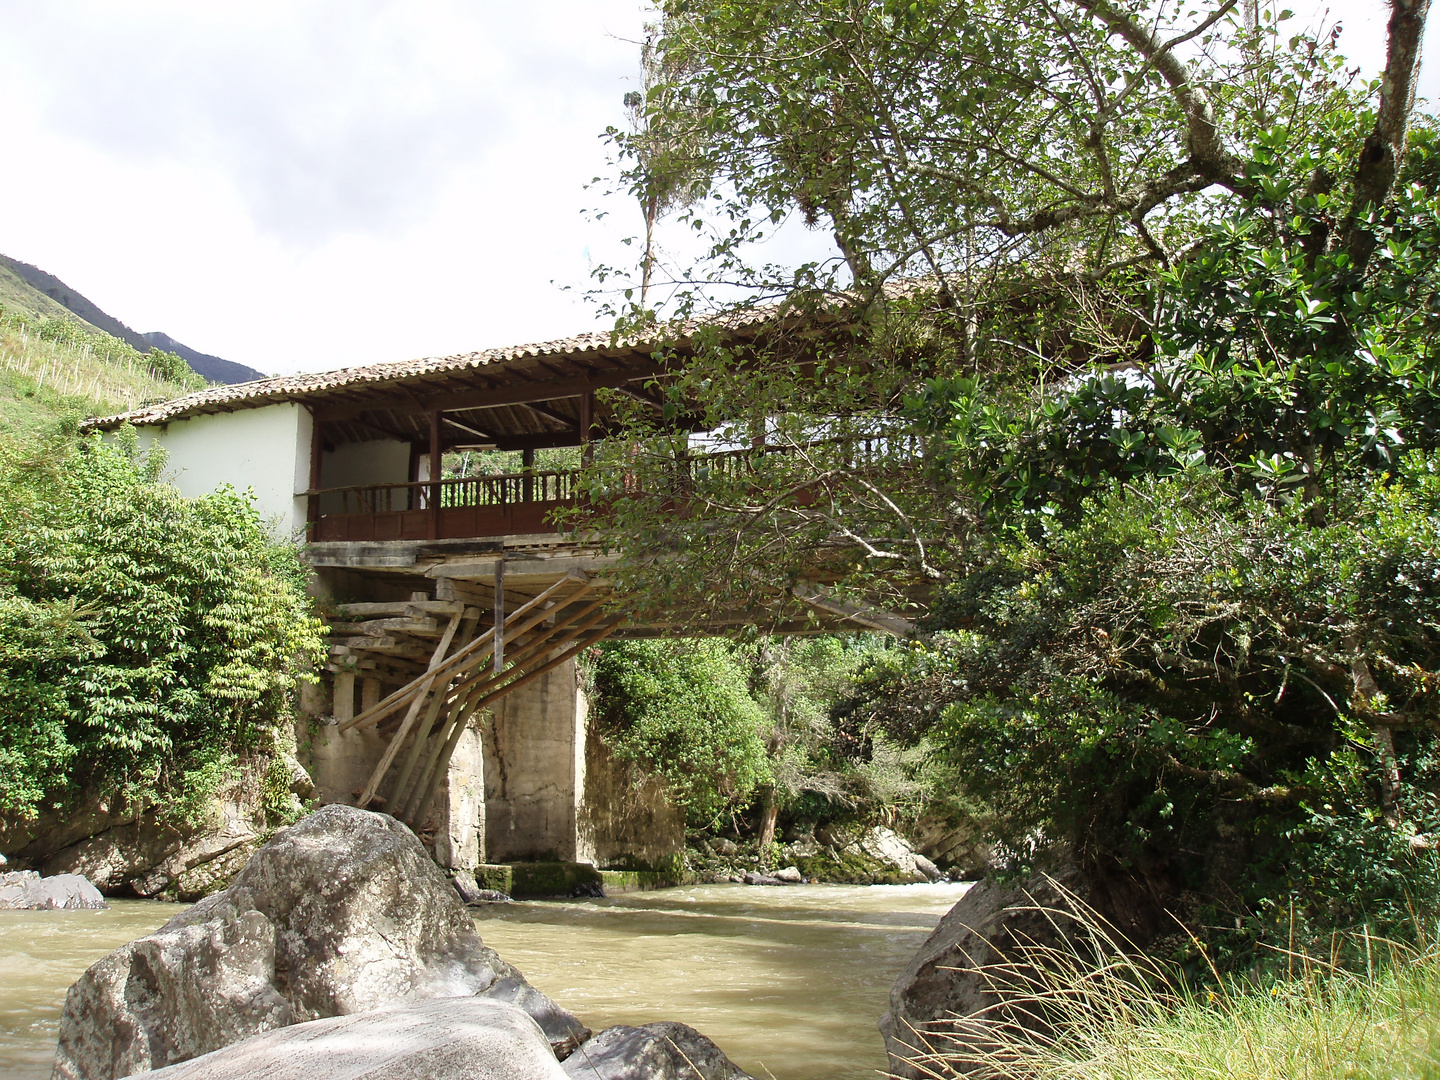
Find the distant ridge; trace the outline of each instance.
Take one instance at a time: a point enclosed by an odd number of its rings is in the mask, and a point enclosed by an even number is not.
[[[43,297],[59,305],[90,326],[123,340],[143,353],[154,346],[181,356],[202,377],[210,381],[229,384],[246,382],[265,377],[263,373],[243,365],[194,350],[161,332],[141,334],[105,312],[87,298],[53,275],[33,265],[0,254],[0,265]],[[42,301],[27,306],[42,314],[49,314],[48,306]]]
[[[237,384],[266,378],[265,374],[253,368],[212,355],[200,352],[189,347],[162,332],[146,332],[142,337],[148,344],[178,355],[187,361],[192,369],[211,382],[230,384]]]

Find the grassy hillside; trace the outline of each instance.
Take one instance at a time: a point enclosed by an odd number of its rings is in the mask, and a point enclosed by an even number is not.
[[[58,318],[76,323],[83,328],[116,338],[144,355],[153,348],[182,357],[194,371],[211,382],[238,383],[266,377],[261,371],[190,348],[161,332],[140,333],[101,309],[86,297],[55,276],[31,264],[0,254],[0,307],[33,321]]]
[[[143,353],[123,341],[89,327],[68,312],[48,316],[37,312],[33,289],[26,307],[0,307],[0,436],[26,438],[59,424],[62,419],[114,414],[146,403],[177,397],[206,384],[180,357],[154,349]],[[0,297],[8,283],[0,272]]]
[[[37,323],[46,319],[57,318],[84,323],[79,317],[68,310],[56,300],[35,288],[11,269],[4,261],[0,261],[0,305],[6,312],[19,315]],[[89,329],[99,330],[89,324],[83,324]]]

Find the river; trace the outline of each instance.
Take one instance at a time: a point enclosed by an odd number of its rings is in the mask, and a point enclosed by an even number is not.
[[[760,887],[709,885],[589,900],[529,902],[475,909],[480,936],[541,989],[593,1027],[667,1019],[687,1022],[715,1040],[738,1064],[762,1080],[860,1080],[884,1069],[886,1059],[875,1027],[895,975],[964,890],[964,885]],[[0,1076],[7,1080],[45,1080],[49,1071],[64,992],[85,967],[119,945],[156,928],[178,911],[177,906],[149,901],[119,901],[103,912],[0,912]]]

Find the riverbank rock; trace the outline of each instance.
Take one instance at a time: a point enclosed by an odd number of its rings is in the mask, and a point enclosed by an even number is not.
[[[983,839],[985,828],[983,822],[960,820],[939,816],[922,816],[906,833],[917,851],[926,857],[956,880],[979,880],[993,867],[993,852]]]
[[[944,876],[929,859],[919,854],[909,842],[889,828],[876,827],[869,830],[858,842],[859,849],[872,857],[897,868],[906,879],[915,882],[938,880]]]
[[[58,910],[105,909],[109,906],[100,893],[84,876],[73,874],[65,874],[43,878],[35,871],[0,872],[0,910]]]
[[[754,1080],[733,1063],[713,1042],[688,1025],[675,1022],[660,1022],[637,1027],[619,1026],[607,1028],[588,1041],[564,1062],[564,1072],[573,1080]]]
[[[1026,971],[1027,949],[1053,949],[1084,954],[1091,938],[1083,921],[1098,917],[1114,940],[1143,951],[1174,925],[1154,884],[1119,874],[1099,882],[1081,872],[1069,855],[1052,854],[1049,870],[1015,886],[1003,886],[990,879],[973,886],[943,919],[893,983],[889,1009],[879,1024],[889,1054],[891,1074],[904,1080],[965,1074],[973,1069],[965,1061],[967,1050],[986,1041],[986,1022],[976,1014],[994,1011],[1001,1001],[994,977],[983,970],[999,964],[1014,965],[1002,981],[1014,986],[1017,972]],[[1040,1010],[1022,1007],[1009,1016],[1026,1027],[1040,1029]]]
[[[514,1005],[472,997],[434,1000],[352,1015],[321,1019],[266,1032],[214,1052],[152,1073],[155,1080],[565,1080],[566,1075],[534,1020]]]
[[[197,903],[156,932],[120,948],[92,966],[70,990],[62,1016],[53,1080],[110,1080],[188,1060],[264,1031],[316,1019],[354,1014],[406,1001],[478,995],[515,1004],[536,1020],[559,1056],[589,1035],[577,1019],[531,987],[518,972],[482,943],[459,897],[412,832],[391,817],[333,804],[280,832],[258,850],[228,888]]]
[[[462,902],[469,906],[482,906],[493,903],[513,903],[513,898],[505,892],[480,887],[472,874],[462,871],[454,873],[452,880],[453,885]]]
[[[1085,891],[1073,864],[1055,869],[1055,877],[1041,876],[1009,889],[987,880],[973,887],[946,915],[896,979],[890,995],[890,1008],[879,1023],[894,1076],[912,1080],[937,1074],[927,1070],[927,1060],[964,1054],[966,1045],[983,1038],[983,1024],[966,1019],[995,1006],[999,999],[990,981],[979,969],[998,963],[1024,944],[1055,945],[1062,943],[1056,924],[1035,907],[1069,909],[1065,892]],[[942,1066],[939,1075],[950,1075]]]

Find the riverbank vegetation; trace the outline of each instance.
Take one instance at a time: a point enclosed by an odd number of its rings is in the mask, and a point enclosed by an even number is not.
[[[1071,947],[1026,945],[1005,962],[971,969],[1009,1001],[963,1021],[908,1034],[917,1075],[936,1080],[977,1075],[1003,1080],[1054,1080],[1082,1076],[1090,1080],[1188,1080],[1221,1076],[1241,1080],[1422,1080],[1440,1071],[1440,955],[1427,927],[1416,926],[1412,946],[1366,934],[1350,948],[1319,957],[1302,951],[1281,953],[1282,967],[1259,978],[1214,977],[1201,987],[1166,963],[1144,957],[1082,906],[1076,911],[1051,911],[1057,923],[1076,918],[1081,930]],[[1363,962],[1348,968],[1335,962],[1341,951],[1359,952]],[[1043,1011],[1047,1026],[1033,1024],[1032,1011]],[[964,1045],[960,1049],[949,1039],[959,1035]]]
[[[170,823],[180,828],[202,825],[213,795],[251,766],[277,758],[287,737],[290,692],[323,658],[325,640],[306,593],[307,572],[292,545],[273,541],[248,498],[229,490],[190,500],[162,480],[165,459],[158,453],[139,454],[133,429],[114,440],[63,434],[27,443],[0,442],[0,813],[12,840],[38,818],[66,814],[84,803],[130,808],[136,815],[158,804]],[[284,768],[275,805],[288,801],[288,773]],[[256,782],[266,792],[277,785],[262,775]]]
[[[743,362],[723,341],[679,324],[701,353],[653,384],[666,409],[615,396],[625,433],[599,447],[582,480],[592,502],[575,517],[604,527],[623,556],[618,589],[656,619],[764,610],[793,621],[797,592],[913,620],[913,640],[858,667],[859,692],[844,705],[850,731],[943,764],[960,794],[993,810],[993,840],[1016,873],[1059,844],[1093,881],[1125,882],[1126,902],[1178,914],[1194,929],[1187,962],[1209,955],[1240,971],[1267,967],[1272,947],[1319,946],[1338,930],[1406,936],[1439,902],[1440,646],[1436,616],[1440,378],[1440,179],[1433,119],[1411,116],[1425,4],[1393,6],[1385,79],[1364,83],[1343,62],[1338,27],[1291,28],[1289,11],[1224,3],[1196,8],[951,2],[863,5],[797,0],[752,5],[675,0],[652,41],[656,79],[633,131],[612,133],[622,158],[621,186],[639,196],[685,179],[681,219],[713,243],[699,263],[665,277],[647,252],[643,274],[663,313],[612,291],[621,331],[718,308],[737,320],[778,302],[785,317]],[[832,234],[837,255],[788,272],[753,260],[754,245],[790,214]],[[732,467],[694,468],[667,422],[684,414],[735,450]]]

